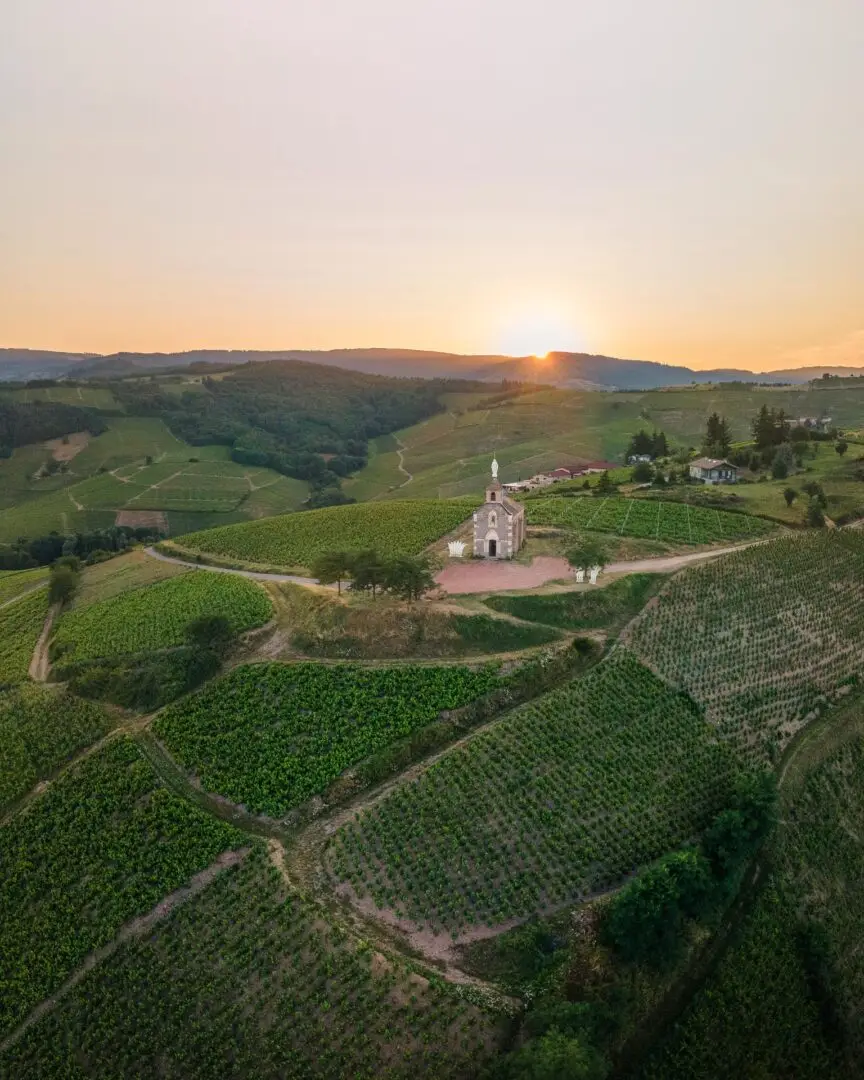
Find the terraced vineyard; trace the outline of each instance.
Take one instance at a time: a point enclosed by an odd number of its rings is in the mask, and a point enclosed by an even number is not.
[[[68,1047],[75,1046],[75,1075],[110,1077],[182,1077],[186,1080],[219,1080],[227,1076],[274,1080],[290,1077],[352,1079],[472,1076],[492,1055],[497,1039],[495,1017],[462,999],[450,985],[414,974],[408,964],[393,962],[328,924],[322,912],[288,890],[258,845],[242,864],[224,871],[213,884],[141,940],[125,943],[111,961],[90,973],[52,1015],[30,1030],[16,1047],[0,1056],[0,1073],[21,1080],[65,1080],[70,1076]]]
[[[380,907],[417,925],[455,934],[480,922],[491,925],[568,902],[619,881],[622,876],[698,832],[727,797],[734,764],[731,749],[719,743],[690,700],[671,691],[626,651],[619,649],[587,675],[524,706],[440,759],[420,776],[361,813],[336,834],[327,859],[341,891],[372,899]]]
[[[47,589],[40,589],[20,597],[0,610],[0,687],[26,680],[32,655],[43,628],[48,608]]]
[[[112,939],[126,919],[149,911],[157,902],[212,862],[219,853],[241,841],[240,834],[165,790],[131,739],[124,737],[112,740],[61,775],[48,789],[0,827],[0,1035],[9,1031],[38,1003],[51,994],[91,950]]]
[[[254,563],[292,568],[307,568],[320,552],[332,550],[358,550],[377,548],[390,554],[417,554],[440,537],[454,529],[469,516],[478,503],[476,499],[406,501],[405,500],[331,507],[187,534],[178,543],[183,549]]]
[[[227,617],[235,633],[266,623],[272,614],[272,607],[265,591],[254,582],[237,576],[200,571],[189,573],[124,593],[86,607],[68,611],[59,619],[52,646],[53,655],[62,656],[63,663],[162,649],[184,644],[186,628],[191,621],[203,616],[217,615]]]
[[[680,543],[706,544],[718,542],[732,542],[765,536],[775,527],[760,518],[679,503],[645,499],[543,496],[524,500],[528,525],[551,526],[607,532],[624,536]]]
[[[704,706],[707,718],[724,737],[756,762],[773,761],[792,736],[836,695],[844,693],[857,681],[864,638],[864,536],[856,532],[829,531],[790,536],[701,564],[673,577],[657,599],[627,630],[628,645],[661,677],[684,690]]]
[[[319,793],[348,767],[436,719],[440,712],[465,705],[502,684],[493,667],[474,671],[461,667],[406,667],[369,669],[302,664],[245,665],[198,693],[165,710],[154,721],[154,729],[177,759],[200,777],[203,786],[251,809],[277,817],[314,794]]]
[[[111,720],[101,707],[74,697],[60,688],[24,685],[0,694],[0,811],[47,776],[76,751],[93,743],[108,731],[112,725]]]

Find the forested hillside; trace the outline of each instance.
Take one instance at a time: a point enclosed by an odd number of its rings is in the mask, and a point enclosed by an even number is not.
[[[0,455],[7,456],[11,449],[81,431],[89,431],[93,434],[100,434],[105,428],[105,422],[93,411],[66,404],[46,402],[21,403],[9,401],[0,401]]]
[[[171,383],[139,380],[119,380],[110,387],[129,415],[161,417],[176,436],[194,445],[219,444],[232,446],[232,457],[237,463],[272,467],[283,474],[311,482],[312,488],[338,490],[339,478],[365,465],[368,440],[416,423],[444,409],[439,400],[448,382],[386,378],[293,361],[245,365],[218,377],[206,376],[175,394]]]

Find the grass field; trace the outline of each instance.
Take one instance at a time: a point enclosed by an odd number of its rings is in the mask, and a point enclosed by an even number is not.
[[[703,544],[738,541],[765,536],[773,527],[759,518],[744,514],[737,514],[679,503],[648,499],[543,496],[524,500],[527,525],[559,527],[610,533],[623,536],[652,539],[680,544]]]
[[[366,467],[345,488],[358,498],[446,498],[483,491],[493,452],[501,465],[501,481],[514,481],[546,468],[599,459],[622,463],[630,436],[640,428],[664,430],[674,446],[699,448],[708,415],[715,410],[729,418],[734,440],[748,439],[751,423],[762,404],[785,409],[790,416],[830,414],[839,427],[859,428],[864,402],[864,388],[828,389],[707,386],[631,393],[595,393],[561,390],[540,390],[482,409],[483,394],[447,395],[448,411],[396,434],[405,446],[404,466],[415,479],[401,488],[406,476],[399,471],[395,445],[381,444]]]
[[[148,912],[162,898],[212,862],[221,851],[236,845],[240,835],[165,790],[130,738],[116,738],[69,769],[20,812],[0,825],[0,908],[4,915],[0,930],[0,1033],[9,1032],[35,1005],[53,992],[90,951],[112,939],[126,919]]]
[[[705,708],[706,716],[724,737],[756,761],[773,762],[793,734],[859,679],[861,649],[864,645],[864,536],[854,531],[825,531],[786,536],[692,568],[673,577],[654,602],[627,630],[627,644],[662,678],[686,691]]]
[[[52,643],[52,655],[62,659],[64,664],[107,657],[145,652],[186,644],[186,627],[196,618],[213,615],[226,616],[235,633],[261,625],[271,617],[272,609],[267,593],[258,584],[240,577],[199,571],[177,576],[63,613],[57,623]]]
[[[277,817],[325,788],[347,768],[436,719],[441,711],[463,706],[501,685],[497,672],[488,668],[475,672],[459,667],[409,667],[366,669],[349,666],[259,664],[238,668],[196,695],[168,708],[157,717],[153,728],[179,762],[198,775],[205,789],[220,794],[255,811]]]
[[[622,627],[641,610],[645,603],[661,586],[665,580],[664,576],[651,573],[628,575],[608,583],[600,589],[516,596],[491,596],[484,602],[494,610],[505,613],[530,621],[572,630],[601,629],[613,632]]]
[[[23,685],[16,689],[0,693],[0,812],[11,802],[32,788],[38,781],[46,778],[76,751],[90,745],[107,732],[114,724],[100,706],[78,699],[58,688],[30,685]]]
[[[319,553],[329,551],[353,551],[374,548],[386,554],[417,554],[438,538],[454,529],[469,517],[476,503],[472,500],[432,501],[421,502],[371,503],[332,507],[185,535],[179,545],[185,551],[204,553],[261,565],[306,569]]]
[[[693,704],[664,685],[629,654],[619,649],[584,676],[519,708],[442,757],[419,776],[360,813],[334,836],[327,861],[339,886],[413,924],[456,934],[477,924],[493,925],[568,903],[619,881],[622,876],[698,832],[726,799],[734,760],[730,750],[719,743]]]
[[[107,388],[84,386],[69,386],[60,385],[52,387],[30,387],[11,389],[0,388],[0,401],[6,400],[17,403],[28,404],[38,402],[60,403],[103,410],[122,411],[122,406]]]
[[[471,1004],[446,982],[426,978],[332,926],[322,912],[289,890],[258,845],[242,863],[221,873],[215,882],[140,940],[125,943],[109,961],[92,971],[52,1014],[30,1030],[17,1047],[0,1056],[0,1072],[17,1080],[68,1080],[71,1071],[67,1047],[75,1047],[76,1075],[108,1077],[173,1077],[191,1080],[315,1078],[449,1078],[474,1076],[491,1057],[498,1039],[496,1017]]]

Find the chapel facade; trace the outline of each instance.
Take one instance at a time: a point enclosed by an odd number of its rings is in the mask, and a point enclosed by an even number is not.
[[[498,480],[498,462],[492,459],[492,481],[486,488],[484,504],[473,514],[473,553],[475,557],[495,559],[510,559],[523,547],[525,537],[525,507],[509,497]]]

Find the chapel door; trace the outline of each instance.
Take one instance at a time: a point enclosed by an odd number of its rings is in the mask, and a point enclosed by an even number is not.
[[[494,539],[490,539],[488,542],[488,555],[491,557],[497,557],[497,541]]]

